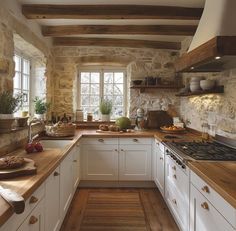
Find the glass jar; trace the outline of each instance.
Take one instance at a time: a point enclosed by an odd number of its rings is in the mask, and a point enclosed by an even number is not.
[[[208,140],[209,138],[209,134],[208,133],[209,127],[207,123],[203,123],[202,126],[202,140]]]
[[[87,120],[88,122],[92,122],[93,120],[93,114],[91,113],[87,113]]]

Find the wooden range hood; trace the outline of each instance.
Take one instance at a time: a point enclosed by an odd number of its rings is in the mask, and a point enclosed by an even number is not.
[[[236,68],[236,36],[217,36],[207,42],[203,44],[191,51],[185,54],[176,61],[175,66],[176,72],[220,72],[227,69]]]

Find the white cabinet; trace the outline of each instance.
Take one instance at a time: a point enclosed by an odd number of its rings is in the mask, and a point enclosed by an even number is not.
[[[154,179],[157,186],[162,195],[164,196],[164,188],[165,164],[165,160],[164,145],[161,143],[157,141],[156,142],[155,152],[156,156],[156,171]]]
[[[72,199],[73,193],[73,152],[70,152],[62,162],[60,165],[60,216],[63,220],[66,213]]]
[[[103,145],[99,144],[101,145],[83,145],[83,155],[82,160],[83,170],[83,177],[81,177],[85,180],[118,180],[118,146],[115,144],[107,145]]]
[[[191,185],[190,208],[190,231],[236,231],[214,207],[193,185]]]
[[[73,153],[73,168],[72,166],[73,170],[73,187],[74,191],[76,190],[80,181],[80,147],[78,143],[73,149],[72,151]]]
[[[183,169],[178,165],[176,163],[169,155],[165,155],[165,198],[170,209],[177,223],[182,231],[188,231],[189,229],[189,189],[190,185],[189,170],[187,165],[185,169]]]
[[[59,166],[47,179],[45,185],[45,205],[46,203],[45,212],[45,231],[54,231],[59,230],[60,216],[60,171]]]
[[[30,214],[17,230],[18,231],[44,231],[44,199],[39,202],[39,203]]]
[[[119,152],[119,180],[151,180],[151,145],[142,145],[136,144],[138,145],[123,144],[125,145],[120,145]]]

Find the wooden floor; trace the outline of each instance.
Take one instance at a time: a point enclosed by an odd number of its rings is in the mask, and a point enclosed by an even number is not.
[[[157,189],[79,189],[75,195],[73,201],[62,226],[61,231],[137,231],[179,231],[161,195]]]

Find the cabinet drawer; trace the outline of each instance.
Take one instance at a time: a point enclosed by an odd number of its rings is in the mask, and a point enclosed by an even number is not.
[[[83,138],[81,142],[79,143],[84,144],[89,144],[94,145],[92,144],[96,145],[103,144],[101,145],[105,144],[106,145],[110,144],[114,144],[118,145],[118,138],[104,138],[100,137],[102,138]]]
[[[215,208],[203,195],[201,192],[199,192],[191,183],[191,188],[190,209],[190,231],[234,231],[233,227],[229,224],[226,220]]]
[[[235,228],[236,226],[236,210],[223,198],[215,191],[202,179],[196,174],[192,171],[191,172],[191,183],[209,200],[211,204],[213,204],[216,209],[225,217],[227,221],[233,225]]]
[[[44,183],[26,200],[25,205],[25,209],[23,213],[18,215],[14,214],[12,216],[0,229],[0,231],[7,231],[12,230],[12,231],[16,230],[34,208],[37,206],[44,196],[45,192],[45,185]]]
[[[152,143],[152,139],[150,138],[141,138],[131,137],[129,138],[119,138],[119,142],[121,145],[126,144],[147,144],[151,145]]]

